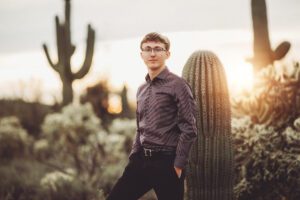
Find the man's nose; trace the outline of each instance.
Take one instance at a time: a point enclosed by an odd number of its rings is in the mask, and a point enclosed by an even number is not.
[[[150,55],[153,56],[157,55],[156,54],[154,50],[155,49],[151,49]]]

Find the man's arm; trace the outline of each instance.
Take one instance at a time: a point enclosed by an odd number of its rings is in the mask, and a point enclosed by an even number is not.
[[[138,126],[139,122],[138,121],[138,114],[136,111],[136,117],[137,127],[135,140],[134,140],[131,152],[129,157],[130,159],[132,155],[140,150],[141,146],[140,139],[139,124]]]
[[[179,172],[179,170],[184,168],[188,161],[189,152],[193,143],[196,138],[197,134],[196,121],[196,106],[194,98],[190,88],[188,84],[183,80],[175,89],[176,98],[176,102],[178,110],[177,117],[178,122],[178,127],[181,131],[176,151],[176,155],[174,165],[176,172]]]
[[[136,111],[136,126],[137,124],[136,134],[135,141],[134,139],[133,144],[131,152],[129,156],[130,159],[132,155],[140,150],[141,146],[140,138],[139,123],[138,105],[138,101],[137,97],[138,98],[139,91],[140,87],[137,92],[136,99],[137,99],[136,102],[137,100]]]

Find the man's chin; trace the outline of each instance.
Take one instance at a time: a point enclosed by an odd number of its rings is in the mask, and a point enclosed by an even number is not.
[[[161,68],[161,66],[148,66],[148,69],[155,71]]]

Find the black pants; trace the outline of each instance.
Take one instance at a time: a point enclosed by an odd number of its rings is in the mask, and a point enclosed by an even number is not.
[[[155,189],[154,190],[159,200],[183,200],[184,192],[184,182],[185,174],[184,169],[179,179],[174,168],[174,156],[168,155],[162,155],[154,157],[146,157],[140,153],[137,153],[133,155],[125,169],[122,176],[118,180],[108,197],[107,200],[136,200],[138,199],[151,189]]]

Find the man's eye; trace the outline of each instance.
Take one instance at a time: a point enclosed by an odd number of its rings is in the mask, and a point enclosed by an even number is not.
[[[159,52],[164,50],[161,48],[154,48],[154,51]]]
[[[150,48],[152,47],[146,47],[146,48],[141,51],[143,51],[149,53],[153,51],[157,53],[159,53],[163,51],[165,51],[165,49],[160,47]]]

